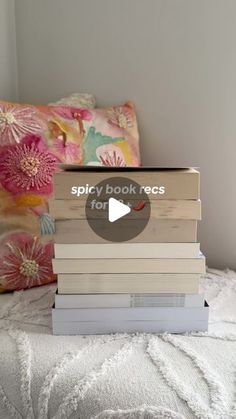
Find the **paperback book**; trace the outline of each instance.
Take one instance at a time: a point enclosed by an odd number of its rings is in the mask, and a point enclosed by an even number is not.
[[[59,309],[53,308],[52,313],[54,334],[63,334],[67,335],[74,334],[94,334],[117,333],[134,333],[138,332],[151,333],[161,333],[165,332],[174,333],[181,333],[193,331],[203,331],[207,330],[209,311],[207,303],[202,307],[151,307],[113,308]]]
[[[197,238],[197,220],[176,220],[166,219],[154,220],[150,219],[144,230],[137,236],[129,240],[129,242],[140,243],[146,242],[161,243],[181,243],[196,242]],[[55,225],[55,243],[69,244],[86,243],[96,244],[97,243],[107,243],[108,241],[104,239],[98,234],[97,234],[91,229],[86,220],[56,220]],[[135,230],[136,226],[136,220],[123,220],[124,229],[131,232]],[[96,220],[96,226],[97,232],[106,230],[109,234],[109,227],[100,220]],[[119,226],[114,225],[114,234],[119,234]]]
[[[196,294],[170,293],[154,294],[156,293],[146,294],[142,293],[138,294],[75,294],[62,295],[57,292],[55,298],[55,308],[63,308],[67,309],[74,308],[114,308],[145,307],[204,307],[204,296],[202,293]]]
[[[200,274],[182,274],[184,273],[176,274],[177,273],[172,274],[162,273],[164,274],[153,273],[149,274],[145,273],[132,273],[128,274],[124,273],[116,274],[114,273],[110,274],[106,273],[94,274],[89,273],[85,274],[58,274],[58,294],[90,294],[130,293],[178,293],[193,294],[199,292]]]
[[[119,243],[101,244],[61,244],[55,243],[54,247],[55,253],[55,258],[60,259],[89,259],[93,254],[98,260],[99,258],[106,259],[117,259],[156,258],[198,258],[200,251],[200,243]]]
[[[134,168],[126,168],[122,167],[102,170],[101,167],[88,169],[87,167],[82,167],[76,166],[74,172],[70,166],[70,171],[65,171],[55,174],[54,179],[54,199],[63,199],[84,200],[85,196],[92,192],[97,184],[112,177],[128,178],[136,182],[148,193],[150,199],[179,200],[198,200],[200,197],[200,176],[198,171],[192,168],[171,170],[172,169],[164,169],[148,167]],[[103,195],[103,191],[101,191],[100,198],[102,199]]]
[[[167,259],[163,258],[159,259],[158,258],[120,259],[117,263],[117,259],[90,259],[52,259],[53,269],[56,274],[65,273],[102,273],[104,272],[113,274],[114,273],[189,273],[201,274],[205,273],[205,256],[200,256],[195,258],[171,258]]]

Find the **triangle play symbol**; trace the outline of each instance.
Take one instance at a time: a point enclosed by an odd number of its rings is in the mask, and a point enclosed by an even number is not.
[[[109,198],[108,209],[108,216],[109,222],[114,222],[119,219],[131,212],[131,208],[127,205],[124,204],[118,200],[114,198]]]

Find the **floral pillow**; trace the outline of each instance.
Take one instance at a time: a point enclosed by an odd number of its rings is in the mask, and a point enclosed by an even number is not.
[[[90,109],[65,106],[42,106],[24,105],[0,102],[0,290],[5,291],[16,290],[45,284],[57,280],[53,274],[51,262],[53,254],[52,236],[54,232],[54,225],[48,213],[48,199],[52,196],[53,188],[52,178],[54,173],[59,170],[58,163],[105,166],[140,166],[139,145],[139,139],[135,111],[132,103],[127,103],[121,106],[116,106],[105,109]]]

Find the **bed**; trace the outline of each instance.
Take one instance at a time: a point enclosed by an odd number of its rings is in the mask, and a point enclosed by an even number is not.
[[[207,274],[202,281],[210,307],[210,324],[208,333],[195,333],[187,335],[137,335],[81,336],[52,336],[50,311],[53,303],[56,286],[52,285],[6,295],[0,295],[0,418],[35,419],[70,419],[140,418],[151,419],[155,418],[188,419],[198,418],[207,419],[221,419],[236,418],[236,274],[231,271],[208,270]]]

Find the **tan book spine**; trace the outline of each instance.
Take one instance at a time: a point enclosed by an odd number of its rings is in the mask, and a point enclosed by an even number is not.
[[[201,220],[201,200],[151,200],[151,214],[150,219],[166,219]],[[70,199],[66,200],[52,200],[49,201],[49,207],[51,216],[56,220],[64,219],[86,219],[86,201],[80,200],[74,200]],[[99,212],[90,210],[90,218],[104,218],[106,211],[102,210]],[[142,212],[135,212],[133,211],[125,217],[128,219],[130,218],[134,219],[135,217],[141,219],[142,217]]]
[[[124,274],[58,274],[58,294],[102,294],[137,293],[182,293],[186,294],[197,293],[199,292],[199,286],[200,274],[129,274],[128,276]]]
[[[191,220],[174,220],[163,219],[159,220],[150,220],[143,232],[128,242],[139,243],[145,242],[172,243],[172,242],[181,243],[196,242],[197,236],[197,221]],[[56,243],[68,244],[85,243],[110,243],[99,236],[91,229],[86,220],[59,220],[55,222],[55,229],[56,233],[54,239]],[[130,220],[123,220],[124,228],[132,230],[135,226],[136,221]],[[98,219],[97,226],[99,232],[99,226],[102,230],[109,227]]]
[[[63,172],[55,174],[54,179],[54,195],[55,199],[65,199],[82,200],[87,199],[85,195],[78,196],[75,189],[79,186],[94,186],[100,182],[113,177],[121,177],[128,178],[136,182],[141,186],[148,186],[152,187],[156,186],[160,187],[164,187],[165,193],[150,193],[149,198],[154,199],[169,200],[167,199],[182,200],[188,199],[193,200],[198,200],[200,197],[200,173],[193,169],[187,170],[163,170],[143,171],[141,170],[129,172],[87,172],[80,171],[78,172]],[[75,193],[73,193],[73,187]]]
[[[192,259],[150,259],[146,258],[144,259],[119,259],[119,264],[116,259],[52,259],[53,270],[55,274],[62,273],[116,273],[197,273],[201,274],[205,273],[205,259],[204,256]]]

